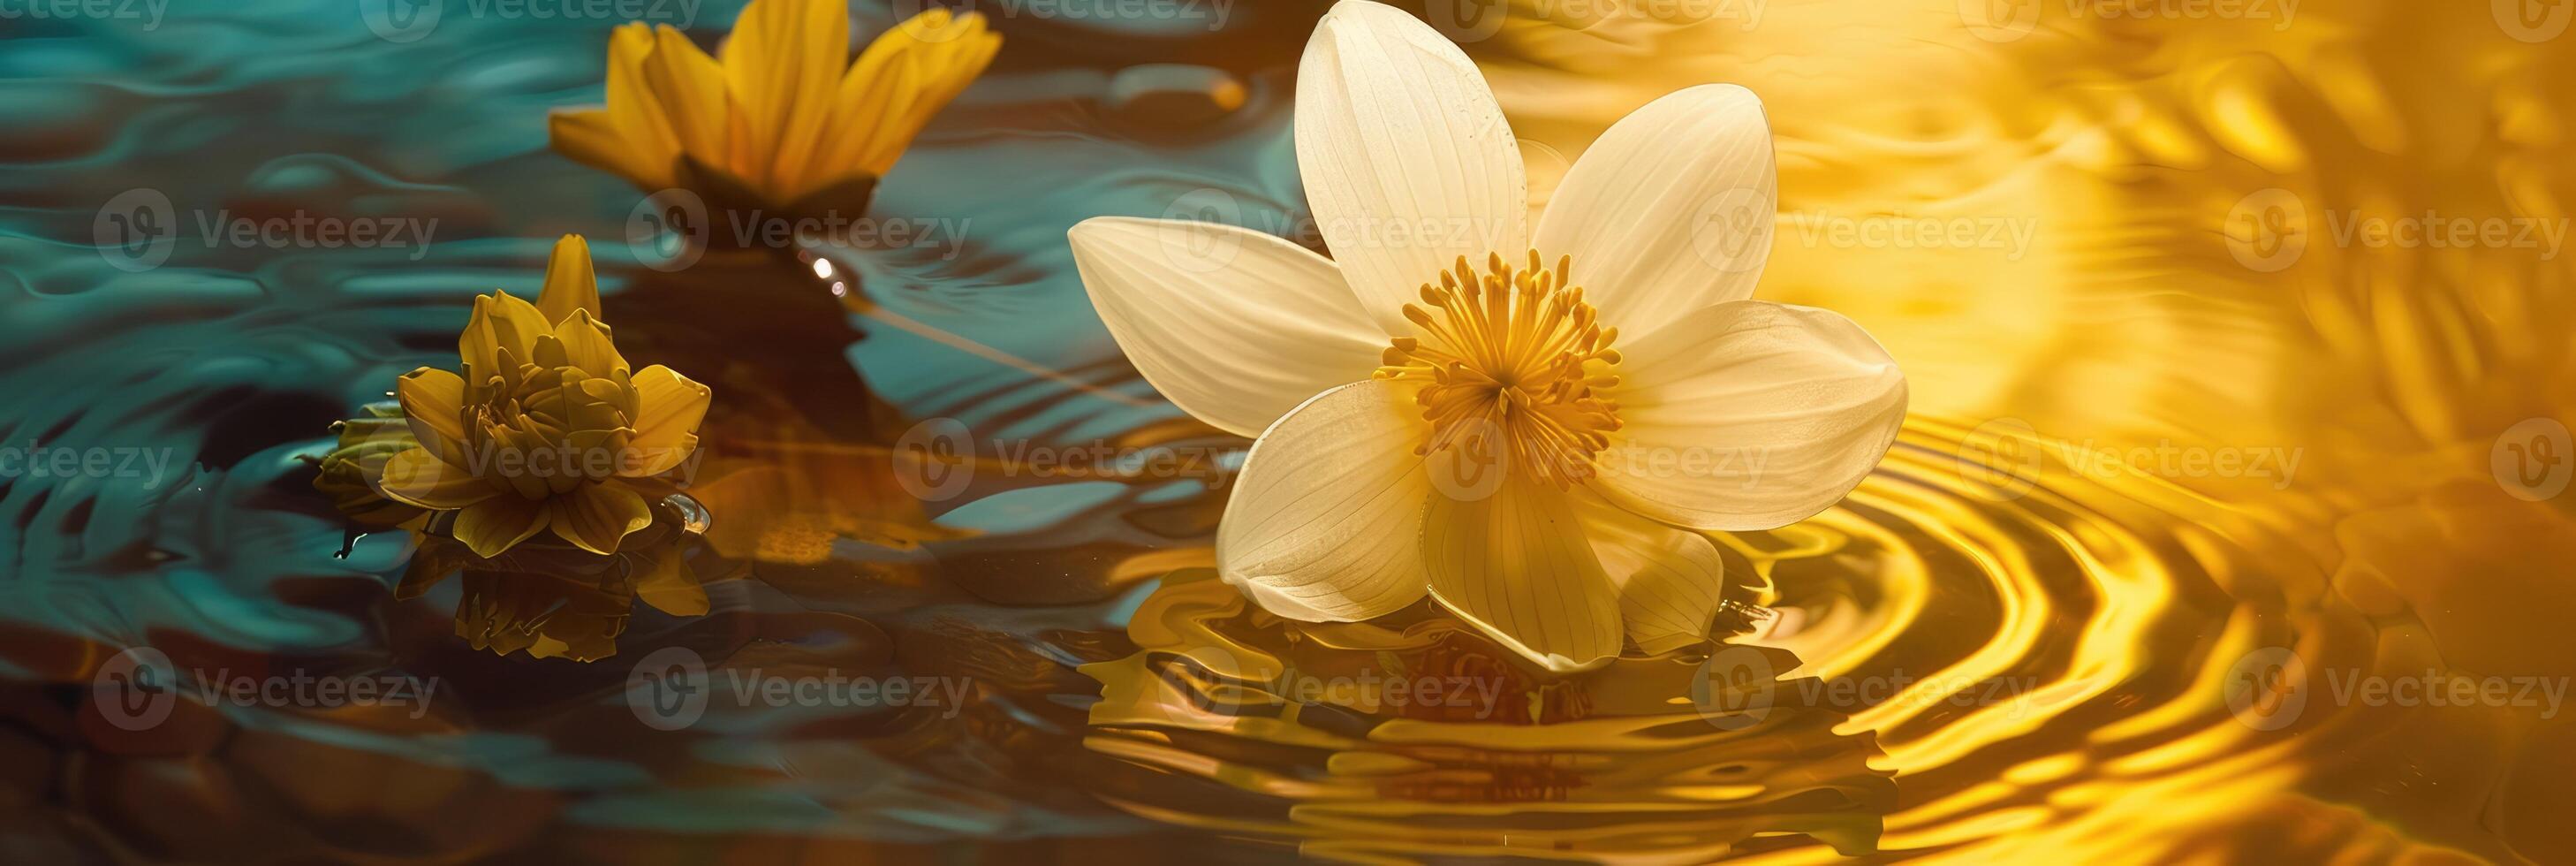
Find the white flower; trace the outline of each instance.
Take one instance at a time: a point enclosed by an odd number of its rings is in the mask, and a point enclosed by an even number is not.
[[[1703,639],[1721,595],[1721,559],[1702,531],[1769,529],[1810,517],[1839,501],[1876,465],[1894,438],[1906,407],[1906,382],[1883,349],[1851,321],[1828,311],[1749,300],[1768,249],[1776,186],[1768,126],[1755,95],[1730,84],[1695,87],[1662,97],[1612,126],[1578,161],[1533,229],[1517,143],[1489,89],[1464,53],[1408,14],[1367,0],[1345,0],[1325,15],[1299,68],[1294,141],[1308,199],[1334,260],[1268,235],[1220,224],[1102,217],[1075,226],[1070,241],[1090,295],[1107,328],[1150,383],[1192,416],[1257,440],[1233,491],[1215,543],[1220,573],[1271,612],[1303,621],[1353,621],[1393,613],[1430,593],[1439,603],[1549,670],[1574,671],[1614,658],[1625,641],[1658,653]]]

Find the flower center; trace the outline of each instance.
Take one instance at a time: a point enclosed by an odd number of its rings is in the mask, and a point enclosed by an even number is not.
[[[1533,477],[1567,488],[1594,475],[1593,457],[1608,446],[1607,432],[1620,428],[1615,403],[1602,395],[1619,380],[1611,373],[1621,356],[1611,348],[1617,329],[1599,326],[1596,311],[1570,281],[1570,257],[1560,257],[1553,268],[1544,267],[1537,251],[1530,250],[1526,267],[1516,270],[1491,253],[1481,274],[1461,255],[1453,269],[1421,287],[1422,305],[1406,304],[1402,313],[1419,328],[1420,336],[1394,339],[1374,377],[1422,383],[1418,401],[1434,431],[1415,453],[1425,455],[1457,445],[1477,450],[1494,444],[1476,440],[1492,435],[1508,446],[1509,459]]]

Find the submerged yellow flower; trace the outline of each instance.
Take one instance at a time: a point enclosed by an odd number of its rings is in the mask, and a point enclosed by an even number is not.
[[[757,199],[720,206],[790,206],[826,190],[869,187],[890,168],[929,119],[967,86],[990,62],[1001,42],[978,15],[931,8],[875,39],[853,64],[848,55],[850,26],[846,5],[838,0],[754,0],[744,10],[717,58],[710,58],[677,29],[631,22],[616,29],[608,52],[607,108],[556,112],[551,118],[552,146],[570,158],[622,176],[647,191],[684,186],[714,198],[737,192]]]
[[[1215,426],[1256,438],[1215,540],[1220,574],[1274,614],[1311,622],[1381,617],[1430,596],[1528,659],[1560,672],[1602,664],[1628,644],[1661,653],[1704,638],[1721,603],[1721,560],[1703,530],[1772,529],[1819,513],[1853,489],[1890,447],[1906,406],[1906,381],[1882,348],[1851,321],[1827,311],[1749,300],[1767,251],[1777,192],[1769,132],[1757,98],[1739,86],[1705,85],[1667,95],[1612,126],[1576,163],[1533,228],[1516,140],[1472,62],[1431,28],[1389,5],[1345,0],[1324,16],[1303,55],[1296,94],[1295,155],[1332,261],[1270,235],[1209,223],[1099,217],[1071,231],[1077,265],[1103,321],[1144,377],[1182,409]]]
[[[623,539],[653,523],[645,492],[661,492],[653,477],[679,466],[697,447],[696,431],[710,402],[710,390],[659,364],[632,372],[599,319],[599,300],[586,242],[568,235],[556,244],[537,306],[499,292],[478,298],[460,343],[463,375],[425,367],[403,376],[396,392],[417,445],[386,460],[380,487],[392,499],[433,510],[457,510],[453,534],[478,556],[491,558],[546,529],[592,554],[614,553]]]

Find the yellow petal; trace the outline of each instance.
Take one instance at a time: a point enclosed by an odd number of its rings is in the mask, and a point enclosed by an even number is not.
[[[1389,614],[1421,599],[1428,582],[1419,545],[1424,504],[1434,493],[1423,459],[1412,452],[1427,433],[1409,389],[1387,380],[1370,380],[1337,387],[1292,410],[1254,443],[1220,522],[1215,550],[1221,576],[1275,615],[1306,621],[1353,621]]]
[[[610,118],[621,137],[632,150],[637,173],[629,178],[643,189],[656,191],[672,186],[680,145],[668,115],[647,84],[644,67],[657,41],[651,26],[640,21],[619,26],[613,33],[608,60],[606,88]]]
[[[648,505],[639,494],[619,483],[582,484],[566,494],[551,498],[546,503],[550,526],[558,536],[586,550],[602,554],[614,553],[625,536],[649,526],[653,520]]]
[[[415,438],[434,455],[462,463],[465,433],[465,382],[455,374],[433,368],[423,367],[402,376],[397,383],[397,394],[407,426]]]
[[[745,148],[762,175],[753,182],[767,193],[784,199],[803,186],[802,173],[830,113],[837,82],[848,61],[849,20],[845,4],[836,0],[753,0],[737,18],[734,31],[723,46],[721,61],[734,99],[744,112]]]
[[[507,368],[531,358],[535,339],[550,330],[541,310],[504,292],[477,297],[466,329],[460,337],[459,352],[466,367],[465,378],[468,391],[481,386],[492,376],[516,376],[516,370]],[[510,360],[505,364],[501,358],[505,352]]]
[[[989,32],[980,14],[953,15],[944,9],[932,9],[915,16],[876,38],[842,80],[834,104],[835,112],[823,135],[824,150],[806,175],[813,180],[808,191],[857,174],[881,176],[889,170],[932,116],[965,89],[986,68],[1000,47],[1000,36]]]
[[[669,185],[669,155],[655,156],[649,149],[639,146],[618,128],[610,111],[601,109],[571,109],[552,112],[549,116],[549,143],[551,148],[571,160],[621,176],[640,186],[656,189]]]
[[[720,66],[676,29],[661,24],[654,29],[654,48],[642,65],[646,84],[665,114],[683,151],[711,166],[731,166],[729,149],[730,103]]]
[[[568,234],[559,239],[552,251],[538,305],[548,323],[561,324],[577,311],[586,312],[593,319],[601,318],[601,309],[592,260],[585,239],[579,235]]]
[[[711,401],[711,389],[684,377],[664,365],[654,365],[635,374],[633,382],[637,392],[640,410],[633,422],[632,446],[642,459],[626,475],[639,476],[658,474],[675,467],[693,451],[697,443],[696,432]]]
[[[498,495],[464,508],[459,514],[453,530],[455,536],[479,556],[487,558],[496,556],[533,536],[547,526],[548,511],[543,502],[512,495]]]
[[[539,340],[539,349],[535,356],[540,366],[564,366],[579,370],[591,377],[611,377],[631,369],[616,348],[609,328],[595,320],[589,311],[577,309],[552,329],[551,333]]]
[[[427,509],[454,509],[467,507],[498,495],[499,489],[473,475],[465,466],[441,459],[424,448],[415,447],[396,454],[386,462],[380,488],[388,498]]]
[[[687,562],[679,544],[669,544],[649,554],[650,564],[645,574],[637,582],[635,593],[638,598],[657,609],[676,616],[697,616],[706,614],[710,607],[707,594]]]
[[[1500,488],[1481,498],[1465,499],[1444,493],[1432,496],[1423,520],[1422,548],[1434,598],[1505,646],[1554,672],[1576,671],[1606,663],[1620,651],[1623,636],[1618,596],[1594,552],[1569,494],[1514,471]]]

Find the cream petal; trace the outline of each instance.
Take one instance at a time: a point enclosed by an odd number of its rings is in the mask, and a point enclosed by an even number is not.
[[[1626,116],[1597,139],[1562,179],[1535,231],[1535,245],[1546,257],[1571,256],[1575,284],[1582,285],[1604,321],[1632,338],[1642,337],[1700,308],[1751,297],[1768,255],[1776,214],[1776,176],[1770,132],[1758,97],[1735,85],[1705,85],[1671,93]]]
[[[1221,576],[1275,615],[1306,621],[1354,621],[1391,613],[1421,599],[1428,583],[1418,545],[1424,504],[1434,494],[1421,457],[1413,453],[1427,431],[1408,388],[1389,381],[1371,380],[1336,387],[1295,408],[1256,441],[1237,480],[1218,532],[1215,552]]]
[[[1495,251],[1515,258],[1527,247],[1527,185],[1516,139],[1479,71],[1459,48],[1406,12],[1373,1],[1347,0],[1334,6],[1318,25],[1300,60],[1294,123],[1295,150],[1308,202],[1336,261],[1368,312],[1393,334],[1412,334],[1401,308],[1461,256],[1480,264]]]
[[[1496,491],[1479,499],[1433,495],[1424,517],[1420,543],[1435,599],[1510,649],[1556,673],[1595,667],[1618,655],[1622,644],[1619,597],[1590,543],[1572,495],[1516,472]]]
[[[1389,337],[1363,313],[1331,261],[1276,237],[1232,226],[1205,222],[1106,217],[1083,221],[1069,233],[1076,264],[1098,314],[1130,361],[1160,393],[1196,418],[1239,435],[1256,436],[1295,406],[1330,388],[1368,377],[1380,362]]]
[[[1578,490],[1575,496],[1577,511],[1604,572],[1616,588],[1625,636],[1648,655],[1666,652],[1703,641],[1724,596],[1723,562],[1713,542],[1699,533],[1662,524],[1624,510],[1595,494]]]
[[[1615,397],[1622,426],[1599,458],[1603,472],[1594,480],[1610,500],[1650,518],[1699,529],[1752,530],[1775,528],[1812,516],[1839,501],[1877,465],[1901,426],[1907,399],[1906,380],[1883,348],[1853,322],[1830,311],[1755,301],[1740,301],[1704,308],[1624,350]]]

